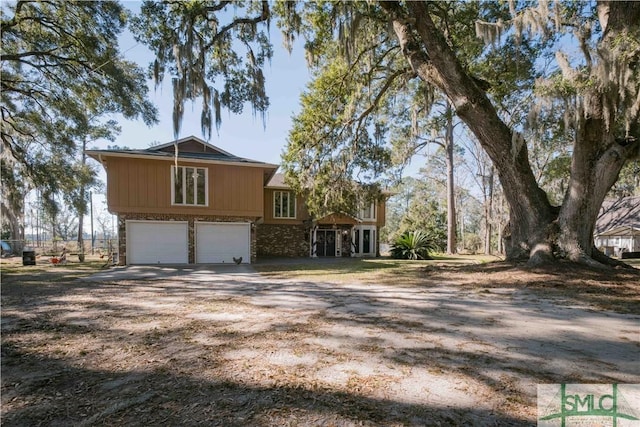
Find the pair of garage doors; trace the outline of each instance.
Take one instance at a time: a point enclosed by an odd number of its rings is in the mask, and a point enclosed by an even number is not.
[[[127,221],[127,264],[188,264],[188,223],[176,221]],[[195,263],[233,263],[235,259],[242,257],[242,263],[250,263],[250,223],[213,223],[195,222]]]

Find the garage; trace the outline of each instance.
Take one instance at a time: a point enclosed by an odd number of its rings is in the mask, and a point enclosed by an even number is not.
[[[246,223],[228,223],[222,222],[210,223],[196,222],[195,227],[196,251],[196,263],[234,263],[234,258],[238,259],[242,256],[242,264],[250,263],[250,224]]]
[[[127,264],[188,264],[188,222],[162,221],[127,221]]]

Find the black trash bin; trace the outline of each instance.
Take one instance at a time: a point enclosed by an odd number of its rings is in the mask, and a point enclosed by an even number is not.
[[[36,255],[35,250],[23,250],[22,254],[23,256],[23,266],[32,265],[36,265]]]

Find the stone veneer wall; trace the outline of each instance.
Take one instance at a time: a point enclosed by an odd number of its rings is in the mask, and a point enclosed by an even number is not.
[[[309,257],[308,231],[304,225],[295,225],[261,224],[257,226],[256,240],[257,252],[257,256],[274,256],[297,257]]]
[[[127,220],[176,221],[188,221],[188,260],[190,264],[195,264],[195,222],[244,222],[251,223],[250,231],[251,237],[250,249],[251,257],[251,263],[256,262],[256,232],[252,217],[224,217],[218,216],[196,215],[155,214],[120,214],[118,217],[118,232],[119,238],[118,247],[119,251],[118,260],[118,265],[126,265],[126,222]]]

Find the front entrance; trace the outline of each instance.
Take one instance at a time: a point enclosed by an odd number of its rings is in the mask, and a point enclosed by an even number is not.
[[[376,226],[356,226],[353,232],[354,252],[354,256],[376,256],[377,249],[376,232]]]
[[[320,257],[336,257],[336,230],[318,229],[316,232],[316,255]]]

